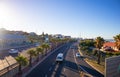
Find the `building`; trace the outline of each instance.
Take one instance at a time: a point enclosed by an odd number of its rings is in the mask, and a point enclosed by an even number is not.
[[[47,43],[49,43],[49,35],[47,34],[44,36],[45,40],[43,40]]]
[[[38,35],[34,32],[30,32],[29,35],[35,36]]]
[[[70,39],[72,37],[70,36],[64,36],[64,38],[66,38]]]
[[[27,42],[28,42],[28,40],[25,36],[21,35],[13,34],[0,34],[0,50],[1,50],[12,47],[19,46]]]
[[[60,34],[56,34],[55,36],[54,34],[54,38],[63,39],[64,37],[64,36]]]
[[[111,50],[118,51],[118,47],[117,49],[115,42],[105,42],[103,45],[102,49],[105,50]]]

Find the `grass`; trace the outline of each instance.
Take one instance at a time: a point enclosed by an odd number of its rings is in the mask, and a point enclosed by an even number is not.
[[[105,67],[103,63],[99,64],[97,64],[97,62],[93,60],[87,59],[86,60],[87,62],[98,70],[103,74],[104,74],[104,70],[106,69],[104,69]]]
[[[102,64],[96,64],[98,63],[94,60],[88,58],[84,59],[91,65],[101,72],[103,74],[104,74],[105,68],[105,63],[103,62],[100,63]],[[78,51],[83,55],[87,55],[81,51]]]

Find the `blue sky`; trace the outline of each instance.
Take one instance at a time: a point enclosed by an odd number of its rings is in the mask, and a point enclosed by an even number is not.
[[[80,37],[80,36],[84,38],[94,38],[98,36],[100,36],[104,38],[114,38],[112,37],[120,33],[120,1],[118,0],[0,0],[0,28],[5,28],[9,30],[21,30],[29,32],[37,32],[35,33],[40,34],[44,31],[45,33],[52,34],[57,34],[70,35],[74,37]]]

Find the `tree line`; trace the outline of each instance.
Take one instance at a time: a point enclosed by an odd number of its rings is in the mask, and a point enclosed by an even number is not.
[[[95,56],[96,54],[97,58],[97,62],[99,65],[101,61],[99,60],[101,60],[101,56],[103,56],[110,55],[108,56],[115,55],[120,55],[120,52],[115,53],[111,53],[107,52],[105,53],[100,50],[105,42],[104,38],[103,38],[99,36],[100,37],[96,37],[95,39],[96,40],[90,39],[81,40],[79,45],[81,50],[85,51],[87,55],[94,55]],[[117,35],[113,37],[115,41],[115,44],[119,51],[120,51],[120,34]],[[95,50],[92,50],[93,49]]]

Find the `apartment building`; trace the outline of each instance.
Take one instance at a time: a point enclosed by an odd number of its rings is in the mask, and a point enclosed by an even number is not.
[[[0,34],[0,50],[12,47],[19,46],[28,41],[26,37],[22,35],[14,34]]]

